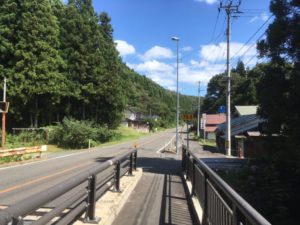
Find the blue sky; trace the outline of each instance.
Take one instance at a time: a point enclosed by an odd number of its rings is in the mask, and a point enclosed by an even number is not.
[[[226,58],[226,33],[227,21],[224,9],[217,13],[220,1],[224,4],[230,2],[226,0],[93,0],[94,9],[99,13],[106,11],[112,19],[112,25],[114,29],[114,38],[123,61],[137,72],[146,76],[167,89],[176,90],[176,42],[170,39],[175,36],[180,39],[179,93],[198,96],[198,81],[201,81],[201,96],[205,96],[207,84],[212,76],[225,70]],[[239,8],[243,13],[232,19],[231,54],[231,65],[235,66],[239,57],[251,68],[257,63],[255,42],[262,36],[272,19],[269,9],[269,0],[242,0]],[[239,3],[235,0],[233,4]]]

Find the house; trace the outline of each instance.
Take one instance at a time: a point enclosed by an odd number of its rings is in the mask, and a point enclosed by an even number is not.
[[[130,108],[127,108],[124,113],[124,118],[122,122],[121,123],[122,126],[130,127],[134,128],[140,132],[149,132],[149,125],[144,123],[144,120],[148,118],[148,117],[144,115],[140,112],[134,110]]]
[[[266,121],[261,118],[256,114],[248,114],[237,117],[231,119],[231,151],[232,155],[240,156],[243,157],[248,155],[254,149],[258,150],[263,147],[258,144],[262,142],[259,140],[261,136],[262,124]],[[215,130],[217,148],[219,152],[226,154],[225,144],[226,134],[226,123],[221,123]]]
[[[226,117],[225,114],[202,114],[201,123],[201,137],[202,137],[206,139],[215,139],[216,137],[214,132],[218,125],[226,121]]]

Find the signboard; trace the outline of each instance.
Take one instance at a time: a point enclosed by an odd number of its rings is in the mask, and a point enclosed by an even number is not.
[[[226,107],[224,106],[220,106],[219,109],[219,113],[225,113],[226,111]]]
[[[201,121],[200,125],[200,129],[205,129],[206,120],[202,118]]]
[[[193,120],[194,119],[194,115],[192,114],[182,114],[182,120],[186,120],[184,121],[189,120]]]

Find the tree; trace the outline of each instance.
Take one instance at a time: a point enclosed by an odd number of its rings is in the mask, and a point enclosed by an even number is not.
[[[50,2],[46,0],[40,1],[33,1],[19,2],[18,8],[20,11],[17,23],[17,29],[15,34],[18,38],[15,48],[13,57],[16,62],[14,66],[14,75],[13,80],[8,87],[9,93],[22,99],[25,104],[28,105],[28,109],[31,115],[31,126],[38,127],[38,118],[40,113],[39,102],[43,102],[47,101],[50,104],[59,102],[60,94],[64,87],[63,77],[59,70],[63,66],[63,62],[57,51],[59,46],[58,35],[59,30],[56,19],[52,13]]]
[[[270,11],[274,14],[275,18],[272,24],[270,24],[267,30],[267,35],[266,39],[259,42],[257,47],[261,57],[266,57],[270,58],[272,63],[260,83],[261,92],[259,113],[268,120],[270,134],[275,133],[280,134],[292,138],[292,142],[300,144],[300,112],[299,108],[300,102],[300,96],[299,92],[300,86],[300,15],[299,16],[300,5],[299,1],[291,0],[292,1],[282,0],[272,0],[270,6]]]

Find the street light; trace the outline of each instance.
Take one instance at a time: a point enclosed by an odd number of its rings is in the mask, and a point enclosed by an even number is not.
[[[179,38],[177,37],[172,37],[172,40],[177,41],[177,103],[176,120],[176,151],[177,155],[179,153],[178,144],[179,139],[178,137],[178,133],[179,117],[179,100],[178,83],[178,76],[179,60]]]

